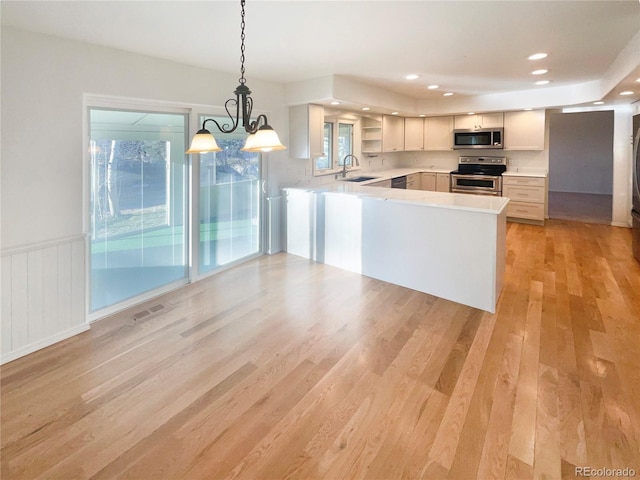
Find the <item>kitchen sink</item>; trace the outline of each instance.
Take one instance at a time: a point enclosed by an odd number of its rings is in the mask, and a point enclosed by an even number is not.
[[[344,181],[353,182],[362,182],[378,178],[379,177],[365,176],[359,176],[355,177],[345,178]]]

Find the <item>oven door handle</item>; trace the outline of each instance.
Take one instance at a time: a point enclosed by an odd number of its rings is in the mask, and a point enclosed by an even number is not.
[[[494,179],[496,180],[502,177],[498,175],[494,175],[472,174],[452,174],[452,177],[457,178],[461,178],[482,179]]]

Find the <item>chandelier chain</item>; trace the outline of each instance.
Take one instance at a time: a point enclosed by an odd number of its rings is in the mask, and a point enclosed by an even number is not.
[[[246,84],[244,63],[245,59],[245,0],[241,0],[241,54],[240,58],[241,62],[241,76],[239,80],[242,85]]]

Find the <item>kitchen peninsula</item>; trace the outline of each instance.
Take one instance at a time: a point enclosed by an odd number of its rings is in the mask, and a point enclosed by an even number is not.
[[[509,198],[366,186],[395,176],[398,172],[375,172],[376,178],[360,184],[344,181],[339,181],[316,188],[284,188],[286,212],[286,252],[494,313],[501,286],[505,266],[506,208]]]

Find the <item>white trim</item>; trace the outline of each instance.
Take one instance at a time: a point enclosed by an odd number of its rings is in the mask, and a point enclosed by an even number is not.
[[[324,131],[324,124],[328,123],[332,124],[331,153],[331,167],[326,169],[317,169],[316,164],[317,158],[312,158],[312,171],[314,177],[319,177],[333,175],[338,176],[343,172],[343,167],[339,165],[341,160],[338,155],[339,149],[339,128],[341,124],[352,126],[351,137],[351,150],[350,154],[355,155],[359,162],[360,157],[356,148],[356,133],[359,126],[359,120],[353,119],[348,119],[340,117],[325,117],[323,124],[323,133]],[[356,166],[352,164],[346,171],[357,171],[361,169],[360,163]]]
[[[91,323],[125,310],[134,306],[142,304],[163,295],[176,290],[190,284],[190,280],[188,278],[184,278],[140,294],[108,307],[92,312],[88,313],[87,321]]]
[[[90,223],[90,160],[87,146],[90,138],[89,109],[109,109],[127,111],[141,111],[153,113],[166,113],[177,114],[185,116],[185,130],[184,135],[185,147],[188,146],[191,128],[192,109],[187,106],[173,102],[89,94],[84,94],[83,99],[83,196],[83,231],[89,232]],[[190,245],[185,243],[188,249],[187,254],[187,272],[186,277],[164,285],[150,291],[145,292],[108,307],[94,311],[91,310],[91,244],[90,234],[86,232],[85,289],[86,321],[90,323],[155,297],[176,289],[191,282],[190,264],[191,260]],[[191,197],[192,187],[190,181],[190,173],[189,156],[185,155],[186,178],[184,182],[185,200],[183,207],[184,231],[188,232],[190,224],[189,198]]]
[[[84,240],[89,234],[82,234],[80,235],[75,235],[66,237],[62,237],[45,241],[22,245],[15,247],[10,247],[6,249],[3,249],[0,256],[4,257],[18,254],[27,253],[31,251],[38,250],[76,241],[79,240]]]
[[[616,227],[631,228],[631,226],[632,225],[621,222],[618,222],[612,221],[610,225]]]
[[[152,112],[171,113],[189,113],[193,106],[184,103],[127,97],[112,96],[96,94],[85,93],[83,99],[84,106],[86,111],[86,107],[91,106],[99,108],[128,109],[139,109],[148,110]],[[88,133],[88,124],[84,123],[86,127]]]
[[[249,261],[265,255],[265,254],[260,247],[258,252],[245,256],[223,265],[215,268],[204,273],[199,273],[198,277],[193,279],[194,283],[201,280],[208,278]]]
[[[46,338],[30,344],[18,349],[2,355],[0,358],[0,364],[4,364],[12,361],[64,340],[74,336],[90,329],[89,325],[86,323],[58,333]]]

